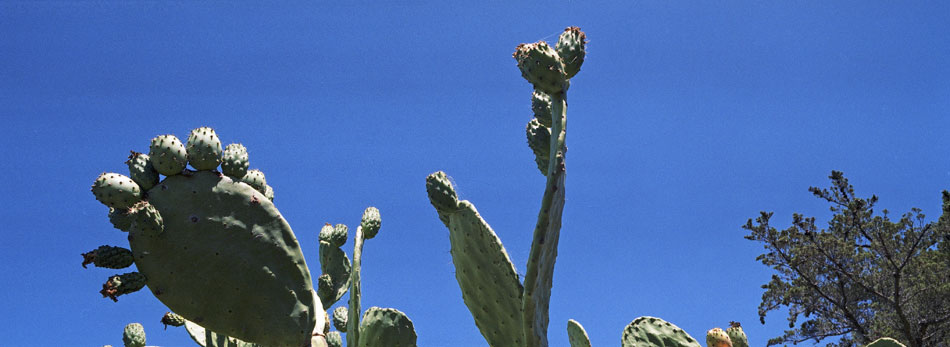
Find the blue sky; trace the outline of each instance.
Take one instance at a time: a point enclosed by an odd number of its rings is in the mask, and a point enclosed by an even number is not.
[[[212,126],[226,143],[241,142],[249,149],[252,167],[262,169],[276,192],[276,204],[297,234],[312,269],[317,267],[317,232],[325,222],[356,225],[365,206],[378,206],[383,217],[382,232],[365,246],[363,265],[363,306],[398,307],[413,319],[422,346],[477,346],[485,344],[462,301],[453,272],[447,231],[426,198],[424,177],[444,169],[499,234],[520,273],[524,268],[544,182],[525,143],[524,127],[530,118],[530,85],[521,78],[511,54],[518,43],[555,39],[564,26],[579,25],[590,37],[587,61],[571,85],[568,114],[567,202],[554,283],[549,337],[553,346],[567,346],[566,321],[573,317],[585,326],[595,346],[618,345],[623,327],[639,315],[662,316],[701,340],[706,330],[740,320],[755,347],[787,328],[784,312],[773,313],[760,325],[756,309],[771,271],[754,260],[762,246],[743,239],[742,223],[762,210],[775,211],[774,223],[787,227],[794,211],[828,221],[828,207],[806,191],[809,186],[826,186],[830,170],[843,170],[862,196],[878,194],[881,207],[899,213],[920,206],[932,221],[939,213],[941,190],[950,188],[950,117],[950,4],[918,1],[911,6],[873,2],[635,2],[631,1],[475,2],[293,2],[270,6],[246,2],[0,1],[0,182],[3,251],[1,345],[74,346],[120,345],[123,325],[142,321],[151,345],[190,346],[184,330],[163,331],[159,319],[167,309],[146,291],[126,296],[114,303],[97,294],[105,278],[121,271],[80,268],[81,254],[103,244],[126,245],[125,235],[109,225],[106,209],[88,192],[93,180],[102,171],[124,172],[128,150],[147,151],[150,138],[167,132],[183,138],[195,127]]]

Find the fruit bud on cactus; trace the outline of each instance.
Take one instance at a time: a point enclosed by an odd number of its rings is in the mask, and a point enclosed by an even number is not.
[[[116,275],[111,277],[103,284],[103,288],[100,292],[104,297],[108,297],[115,302],[117,301],[117,297],[137,291],[141,289],[145,286],[146,282],[145,276],[137,272],[130,272],[120,275]]]
[[[326,338],[327,346],[330,347],[341,347],[343,346],[342,337],[339,331],[332,331],[326,334]]]
[[[222,173],[235,179],[240,180],[244,177],[248,170],[249,165],[247,149],[241,144],[234,143],[229,145],[223,150],[221,165]]]
[[[547,173],[550,155],[551,129],[542,125],[537,119],[532,119],[528,124],[526,128],[526,134],[529,147],[531,148],[535,155],[536,164],[543,175]]]
[[[126,163],[129,168],[131,179],[137,183],[143,191],[150,189],[159,182],[159,174],[155,169],[149,159],[149,156],[144,154],[132,151]]]
[[[181,316],[172,312],[166,312],[166,314],[162,317],[161,322],[167,330],[167,326],[170,325],[175,327],[179,327],[185,324],[185,319]]]
[[[164,223],[161,215],[156,208],[147,201],[141,201],[129,209],[128,213],[131,217],[132,222],[130,229],[149,235],[156,235],[161,234],[164,230]]]
[[[725,330],[730,339],[734,347],[749,347],[748,340],[746,335],[741,327],[741,324],[738,322],[732,321],[734,322],[730,322],[730,327]]]
[[[222,148],[220,140],[215,133],[210,127],[200,127],[192,130],[188,140],[186,150],[189,164],[197,170],[215,170],[221,161]]]
[[[149,158],[156,171],[163,175],[170,176],[178,174],[185,169],[187,161],[187,155],[186,148],[176,136],[172,135],[160,135],[152,139],[149,154]]]
[[[97,200],[109,207],[120,210],[129,208],[141,199],[142,195],[142,191],[138,184],[133,181],[130,177],[116,173],[102,173],[97,178],[92,186],[91,190]]]
[[[123,334],[123,340],[125,347],[144,347],[146,343],[146,336],[144,331],[144,327],[139,323],[129,323],[125,328]]]
[[[343,224],[338,224],[335,227],[328,223],[323,227],[322,226],[319,236],[320,241],[327,242],[330,246],[335,247],[339,247],[343,246],[346,242],[348,235],[348,227]]]
[[[345,333],[347,330],[347,326],[348,312],[347,307],[341,306],[336,308],[333,312],[333,326],[338,330]]]
[[[707,343],[707,347],[733,347],[733,346],[728,334],[720,328],[717,327],[710,330],[707,333],[706,339]]]
[[[85,269],[88,264],[93,264],[97,267],[116,269],[126,268],[133,264],[132,252],[126,248],[103,245],[92,251],[82,254],[83,260],[82,265]]]
[[[110,221],[116,229],[127,232],[131,229],[132,219],[128,213],[128,209],[119,209],[111,208],[108,216]]]
[[[538,90],[534,90],[532,94],[532,109],[534,116],[541,125],[550,128],[552,125],[551,100],[550,96],[547,94]]]
[[[566,88],[567,78],[561,61],[556,51],[543,41],[540,41],[535,43],[519,45],[513,55],[521,72],[523,77],[538,89],[550,94],[560,93]]]
[[[361,228],[365,239],[371,239],[376,236],[381,226],[381,217],[378,209],[374,207],[368,207],[364,212],[362,217],[361,224]]]
[[[586,35],[577,27],[568,27],[562,32],[556,45],[556,51],[562,62],[566,76],[569,80],[578,73],[586,55]]]
[[[247,172],[241,181],[249,185],[255,189],[265,195],[267,185],[265,176],[262,171],[255,169],[247,171]]]

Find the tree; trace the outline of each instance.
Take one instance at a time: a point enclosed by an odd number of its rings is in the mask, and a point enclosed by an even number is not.
[[[754,222],[750,218],[743,228],[751,232],[744,238],[763,243],[766,251],[756,259],[777,272],[766,285],[759,308],[760,321],[764,324],[767,312],[787,307],[790,330],[769,341],[769,346],[813,340],[817,343],[827,338],[840,337],[838,341],[827,346],[846,346],[865,345],[880,337],[887,336],[895,338],[912,347],[935,346],[950,346],[950,223],[950,193],[944,192],[943,216],[936,222],[925,222],[925,217],[917,207],[893,221],[886,210],[875,216],[876,195],[866,199],[855,197],[854,190],[840,171],[833,171],[830,177],[832,184],[829,189],[808,188],[814,195],[830,203],[834,214],[826,229],[818,229],[814,219],[795,213],[791,227],[780,231],[769,224],[772,213],[764,211]],[[795,327],[801,315],[805,320]]]

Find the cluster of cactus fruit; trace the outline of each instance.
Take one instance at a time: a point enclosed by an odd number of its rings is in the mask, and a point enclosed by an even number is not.
[[[214,129],[202,127],[193,130],[184,144],[175,135],[161,135],[152,139],[149,154],[133,152],[128,161],[129,175],[108,172],[98,176],[92,187],[93,196],[109,208],[109,219],[115,228],[128,233],[130,248],[105,245],[83,254],[83,265],[122,270],[135,264],[138,271],[110,276],[102,287],[100,294],[113,300],[146,287],[177,315],[163,317],[163,323],[175,326],[184,325],[198,344],[205,346],[325,346],[329,326],[326,309],[349,290],[354,323],[359,325],[359,261],[364,238],[372,238],[379,230],[381,220],[377,208],[367,208],[357,232],[353,265],[339,248],[347,239],[347,227],[340,225],[327,235],[321,234],[321,268],[324,274],[315,288],[297,238],[273,203],[274,191],[260,170],[249,170],[248,152],[243,145],[233,144],[223,147]],[[403,321],[379,314],[372,307],[363,318],[368,342],[393,335],[406,341],[404,324],[394,328],[391,323]],[[352,327],[348,342],[355,347],[359,329]],[[411,331],[411,322],[401,314]],[[412,330],[412,345],[416,342]]]

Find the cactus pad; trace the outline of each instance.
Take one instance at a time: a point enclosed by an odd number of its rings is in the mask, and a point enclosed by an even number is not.
[[[532,92],[532,109],[534,116],[540,124],[546,127],[552,127],[551,99],[549,95],[536,89]]]
[[[123,231],[129,231],[131,227],[132,221],[131,216],[127,212],[129,211],[126,209],[120,209],[110,208],[110,211],[108,215],[110,221],[116,229]]]
[[[163,233],[157,234],[141,230],[135,222],[129,237],[137,268],[148,276],[150,289],[161,302],[180,315],[218,333],[267,345],[297,345],[309,340],[315,323],[318,304],[315,305],[309,272],[293,232],[272,203],[248,186],[215,172],[199,171],[168,177],[149,191],[149,204],[159,211],[165,223]]]
[[[544,126],[535,118],[530,121],[526,128],[527,141],[529,146],[535,155],[535,160],[539,170],[541,171],[542,175],[547,175],[550,153],[551,129]]]
[[[125,328],[123,334],[123,340],[125,347],[144,347],[146,343],[146,336],[144,331],[144,327],[139,323],[129,323]]]
[[[586,35],[577,27],[568,27],[561,34],[555,48],[563,64],[566,76],[569,80],[578,73],[586,55]]]
[[[571,318],[568,322],[567,328],[569,340],[571,347],[592,347],[588,336],[582,325],[576,321]]]
[[[249,165],[247,149],[241,144],[235,144],[229,144],[224,150],[222,154],[221,167],[223,173],[239,181],[247,173]]]
[[[341,306],[336,308],[333,312],[333,325],[338,331],[346,333],[347,329],[348,310],[345,306]]]
[[[378,209],[374,207],[368,207],[364,212],[361,221],[361,226],[363,234],[366,239],[370,239],[374,238],[380,229],[381,223],[381,217]]]
[[[138,184],[142,190],[147,190],[149,189],[159,182],[159,174],[150,161],[148,155],[132,151],[126,163],[128,166],[130,173],[130,178]]]
[[[97,200],[109,207],[120,210],[129,208],[141,199],[142,195],[142,191],[138,184],[133,181],[130,177],[116,173],[102,173],[97,178],[92,186],[91,190]]]
[[[92,251],[82,254],[83,260],[82,266],[85,268],[88,264],[93,264],[97,267],[116,269],[120,269],[128,267],[133,264],[133,259],[131,251],[126,248],[103,245]]]
[[[566,88],[567,80],[562,63],[556,51],[543,41],[540,41],[535,43],[519,45],[513,55],[521,72],[523,77],[538,89],[547,93],[553,94],[562,92]]]
[[[138,291],[144,287],[146,283],[146,277],[140,273],[136,272],[124,273],[126,274],[112,276],[103,284],[103,288],[100,292],[104,297],[108,297],[114,301],[117,301],[117,297],[123,295]]]
[[[396,309],[388,308],[370,307],[364,314],[359,327],[360,332],[359,343],[359,347],[374,347],[378,346],[399,347],[412,347],[416,346],[417,335],[414,329],[412,321],[403,313]]]
[[[209,127],[200,127],[192,130],[188,139],[186,150],[189,164],[195,169],[200,171],[215,170],[221,161],[222,148],[220,139],[216,135],[214,130]]]
[[[323,303],[324,309],[329,309],[335,302],[339,301],[349,288],[351,266],[350,261],[345,252],[339,247],[335,247],[325,241],[321,241],[319,250],[321,271],[330,278],[326,283],[320,283],[320,298]],[[328,228],[334,229],[332,226]]]
[[[896,340],[892,338],[887,337],[883,337],[876,340],[866,346],[867,347],[905,347],[905,345]]]
[[[152,139],[149,154],[149,159],[154,167],[160,174],[168,176],[176,175],[182,172],[186,166],[187,160],[187,155],[186,148],[176,136],[172,135],[160,135]]]
[[[622,337],[622,347],[701,347],[697,341],[680,328],[659,318],[643,316],[637,318],[633,321],[624,329]]]

